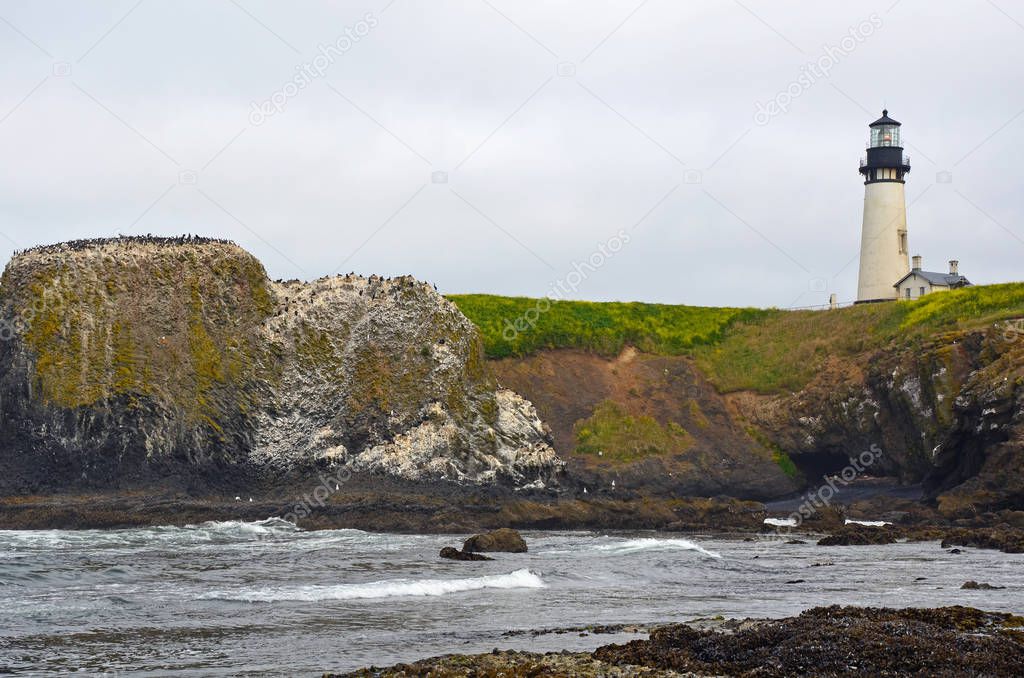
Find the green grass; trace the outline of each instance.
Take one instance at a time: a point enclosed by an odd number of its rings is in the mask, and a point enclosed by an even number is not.
[[[977,326],[997,321],[1024,316],[1024,283],[1007,283],[1003,284],[964,288],[940,294],[928,295],[919,301],[900,304],[906,311],[901,325],[902,330],[916,328],[961,328]]]
[[[631,462],[648,457],[682,453],[692,445],[692,439],[688,432],[674,421],[663,426],[650,416],[630,416],[617,404],[611,401],[602,401],[595,409],[591,417],[576,424],[575,430],[577,442],[576,453],[598,457],[611,462]]]
[[[516,297],[504,297],[489,295],[453,295],[448,297],[481,330],[486,354],[492,358],[529,355],[543,349],[576,348],[606,356],[615,355],[628,345],[653,354],[680,355],[697,346],[719,342],[730,325],[741,320],[751,321],[769,312],[752,309],[724,308],[621,302],[553,301]]]
[[[895,342],[912,343],[939,332],[972,329],[1001,320],[1024,317],[1024,283],[1009,283],[931,294],[918,301],[860,305],[833,311],[791,311],[681,306],[639,303],[556,301],[544,313],[542,300],[481,295],[457,295],[448,297],[480,328],[488,357],[526,356],[543,349],[575,348],[606,356],[615,355],[628,344],[648,353],[666,355],[690,355],[718,389],[724,392],[746,390],[770,394],[804,387],[827,359],[860,356]]]
[[[800,390],[814,375],[828,358],[848,358],[885,345],[898,334],[903,303],[862,305],[833,311],[779,311],[770,317],[752,322],[737,324],[723,340],[713,345],[699,347],[694,353],[697,364],[722,392],[749,390],[762,393]]]
[[[801,473],[793,460],[784,449],[754,427],[748,427],[746,430],[749,435],[771,453],[772,459],[789,478],[799,478]]]
[[[882,348],[895,341],[908,345],[940,332],[973,329],[1001,320],[1024,316],[1024,283],[972,287],[928,295],[919,300],[863,305],[832,311],[803,311],[779,312],[752,322],[740,323],[732,327],[721,342],[696,348],[693,353],[699,365],[722,391],[750,390],[762,393],[799,390],[812,378],[826,359],[852,357]]]

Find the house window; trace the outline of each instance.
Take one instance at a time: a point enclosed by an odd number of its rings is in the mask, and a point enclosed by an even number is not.
[[[926,292],[925,291],[925,287],[920,287],[919,290],[919,296],[924,296]]]
[[[907,299],[911,299],[912,291],[910,287],[905,288],[905,295]]]

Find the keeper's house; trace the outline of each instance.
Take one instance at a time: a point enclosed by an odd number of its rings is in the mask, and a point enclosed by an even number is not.
[[[893,285],[897,291],[897,298],[907,300],[916,299],[929,293],[954,289],[971,285],[969,280],[958,273],[958,261],[954,260],[949,261],[949,273],[922,271],[922,258],[914,255],[912,270]]]

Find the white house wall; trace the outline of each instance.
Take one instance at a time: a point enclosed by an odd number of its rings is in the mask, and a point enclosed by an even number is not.
[[[948,291],[949,287],[940,285],[934,285],[927,280],[913,273],[907,280],[901,283],[898,289],[898,297],[905,300],[909,299],[911,300],[920,298],[922,287],[925,295],[932,292]],[[910,297],[906,296],[908,288],[910,291]]]

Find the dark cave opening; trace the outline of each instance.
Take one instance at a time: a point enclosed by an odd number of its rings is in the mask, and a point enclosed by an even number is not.
[[[795,464],[804,477],[809,487],[821,484],[828,477],[841,475],[845,469],[851,468],[857,477],[866,477],[872,474],[858,462],[855,467],[848,455],[842,451],[823,451],[813,454],[796,455],[792,457]],[[848,478],[851,471],[845,471]]]

